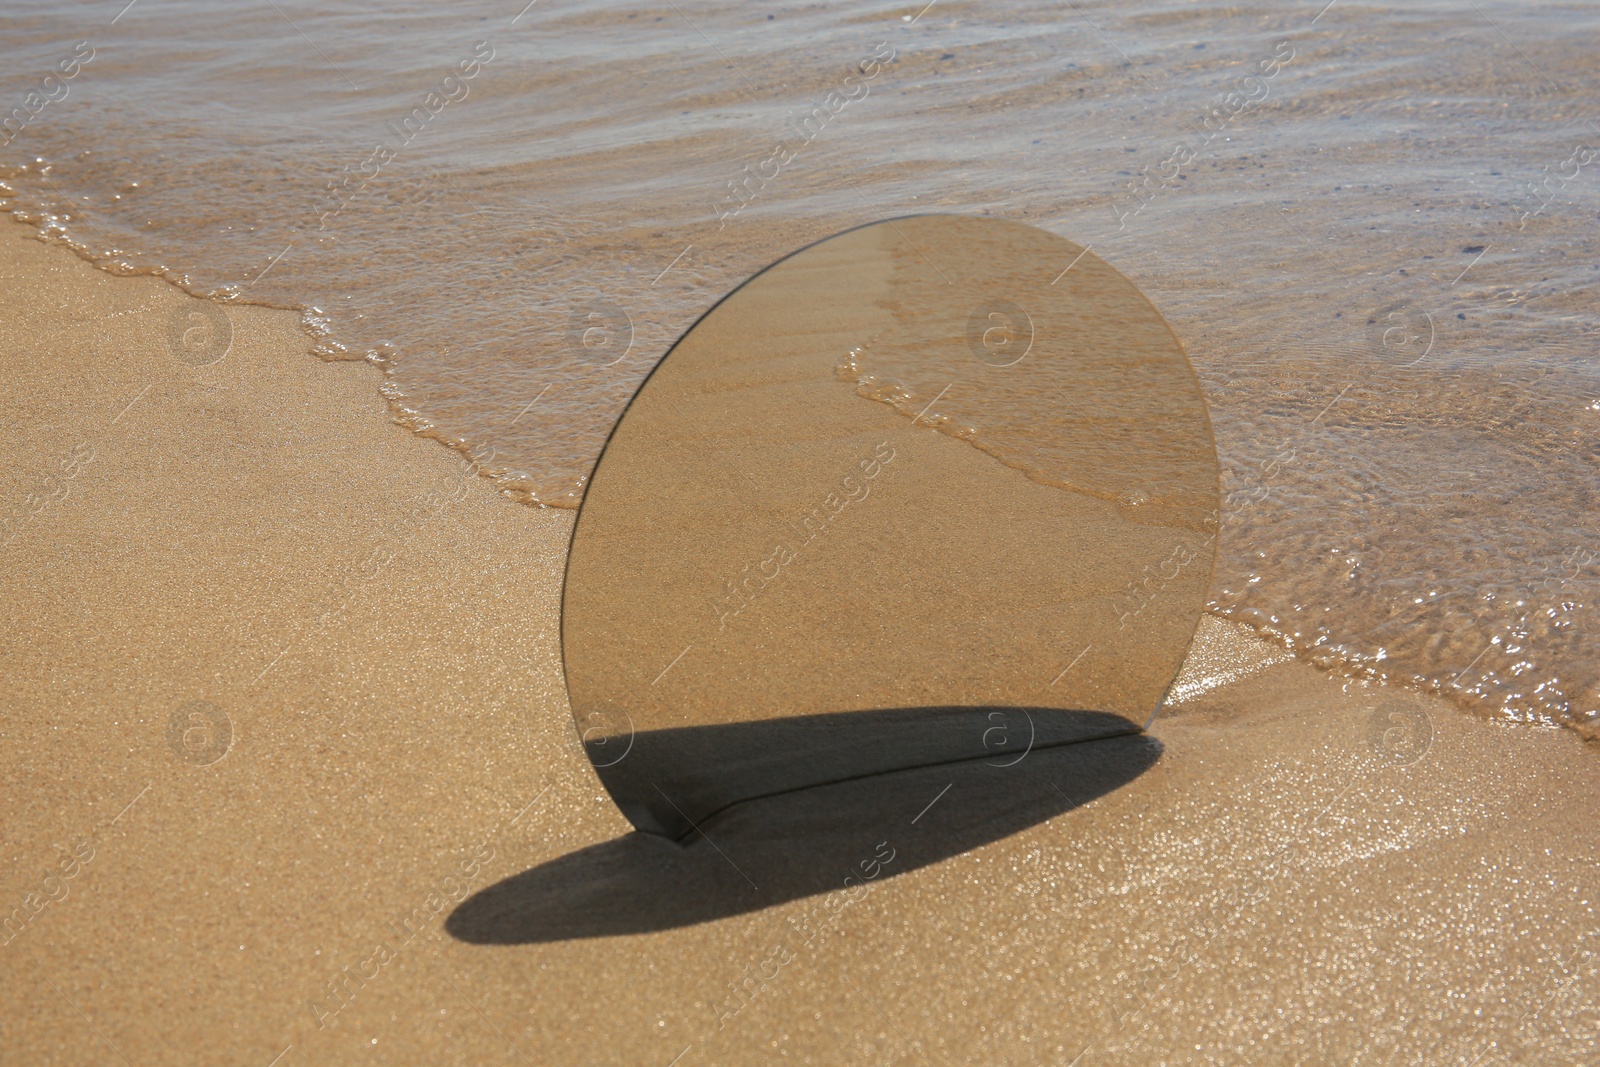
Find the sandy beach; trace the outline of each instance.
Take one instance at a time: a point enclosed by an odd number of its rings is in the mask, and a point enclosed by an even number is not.
[[[1147,734],[1044,750],[1005,770],[976,761],[888,775],[730,808],[685,848],[632,835],[579,746],[561,678],[559,588],[574,513],[513,503],[459,455],[392,422],[369,365],[318,360],[295,312],[196,300],[161,280],[109,275],[11,222],[0,228],[0,356],[9,388],[0,487],[5,507],[0,903],[0,1059],[7,1064],[742,1064],[1589,1063],[1600,1046],[1600,760],[1573,731],[1489,722],[1415,692],[1326,674],[1220,619],[1206,617],[1170,701]]]

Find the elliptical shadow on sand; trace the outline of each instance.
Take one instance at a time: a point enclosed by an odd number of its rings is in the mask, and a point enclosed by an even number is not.
[[[656,834],[637,832],[574,852],[501,881],[466,899],[447,919],[445,930],[456,939],[477,944],[519,944],[633,934],[677,928],[750,912],[808,896],[833,894],[832,908],[861,899],[876,884],[1052,820],[1134,779],[1159,760],[1161,744],[1148,734],[1123,735],[1032,749],[1019,760],[1009,755],[897,771],[795,790],[733,805],[702,822],[680,843]],[[757,723],[736,727],[751,733],[735,747],[756,749],[794,728]],[[901,722],[901,712],[851,714],[869,735],[879,715]],[[1094,715],[1034,709],[1035,718]],[[816,765],[815,777],[827,779],[830,769]]]

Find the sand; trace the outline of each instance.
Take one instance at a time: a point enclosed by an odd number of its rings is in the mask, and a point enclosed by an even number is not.
[[[447,450],[390,422],[369,367],[316,360],[294,313],[230,305],[227,354],[168,346],[171,317],[196,330],[199,303],[161,281],[107,275],[7,224],[0,233],[0,353],[7,380],[0,487],[9,522],[3,552],[0,856],[0,1056],[7,1064],[168,1063],[314,1064],[1173,1063],[1564,1063],[1594,1059],[1600,1038],[1600,842],[1595,838],[1600,762],[1571,732],[1491,725],[1415,694],[1345,681],[1278,655],[1232,625],[1210,619],[1151,734],[1034,753],[1010,771],[963,763],[731,808],[686,849],[632,837],[578,746],[559,675],[558,600],[571,515],[508,502]]]

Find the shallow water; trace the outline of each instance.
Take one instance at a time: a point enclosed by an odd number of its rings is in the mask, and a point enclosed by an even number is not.
[[[290,2],[260,5],[11,3],[0,17],[0,159],[13,211],[114,270],[163,271],[196,292],[303,309],[325,355],[376,361],[398,415],[414,428],[484,455],[510,496],[571,507],[620,408],[674,339],[725,292],[782,254],[851,225],[924,210],[987,213],[1036,224],[1089,247],[1154,300],[1187,346],[1210,400],[1227,496],[1213,609],[1252,621],[1324,662],[1435,686],[1512,718],[1569,721],[1592,733],[1600,719],[1600,678],[1591,613],[1600,567],[1591,533],[1596,451],[1600,172],[1593,5],[1417,4],[1398,12],[1357,4],[856,4],[834,8],[727,4],[391,4],[375,12]]]

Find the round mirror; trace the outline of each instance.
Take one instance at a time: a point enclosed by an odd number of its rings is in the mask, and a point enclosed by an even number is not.
[[[1011,766],[1036,748],[1143,730],[1180,667],[1206,599],[1218,521],[1218,468],[1205,402],[1180,344],[1161,316],[1130,282],[1086,249],[1035,227],[987,218],[931,215],[888,220],[835,235],[775,263],[725,298],[680,339],[636,394],[598,461],[576,523],[563,593],[562,636],[567,685],[578,730],[602,781],[636,828],[679,838],[731,803],[887,771],[973,758]]]

